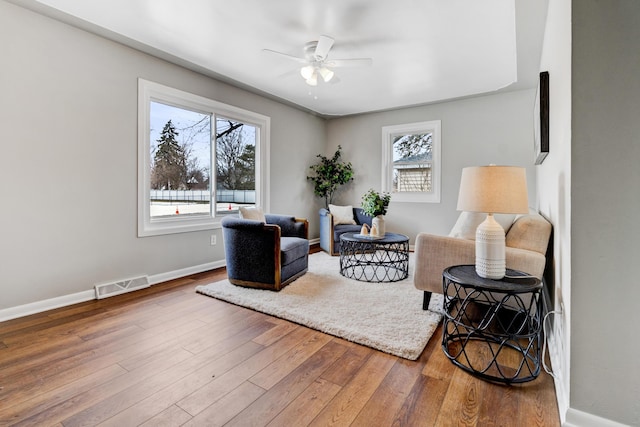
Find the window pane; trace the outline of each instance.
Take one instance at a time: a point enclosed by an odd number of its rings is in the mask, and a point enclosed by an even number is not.
[[[258,134],[256,126],[223,117],[217,115],[216,120],[216,176],[217,212],[221,214],[237,212],[239,206],[255,205],[256,201],[256,147]]]
[[[211,150],[211,115],[152,101],[150,107],[150,217],[156,219],[179,216],[211,216],[210,202]]]
[[[394,136],[393,141],[393,171],[392,192],[425,192],[429,193],[433,191],[432,142],[433,134],[430,132],[415,134],[411,133]]]

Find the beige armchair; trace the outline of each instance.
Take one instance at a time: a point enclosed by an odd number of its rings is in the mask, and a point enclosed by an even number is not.
[[[443,293],[442,276],[443,270],[452,265],[475,264],[475,243],[472,239],[473,233],[467,232],[465,238],[461,238],[459,233],[452,231],[451,236],[439,236],[422,233],[417,235],[415,245],[415,263],[414,284],[416,288],[424,291],[423,309],[427,311],[432,292]],[[552,228],[550,223],[539,214],[519,215],[511,225],[503,223],[506,232],[506,268],[522,271],[541,279],[544,272],[546,260],[545,256]],[[459,226],[459,220],[454,229]]]

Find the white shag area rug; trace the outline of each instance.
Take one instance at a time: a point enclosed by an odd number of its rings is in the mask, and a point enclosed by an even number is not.
[[[442,295],[433,293],[428,311],[422,310],[423,292],[413,286],[413,254],[410,254],[409,277],[402,281],[390,283],[368,283],[345,278],[339,274],[339,257],[332,257],[323,252],[310,255],[308,272],[278,292],[240,287],[232,284],[225,280],[197,287],[199,293],[284,319],[394,355],[414,361],[420,356],[442,317]]]

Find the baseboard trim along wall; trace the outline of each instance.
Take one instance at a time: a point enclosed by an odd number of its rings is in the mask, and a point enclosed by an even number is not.
[[[91,289],[72,294],[62,296],[9,308],[0,310],[0,322],[5,321],[71,305],[96,299],[94,285],[91,285]],[[226,266],[225,260],[213,262],[199,265],[149,276],[150,285],[155,285],[160,283],[194,274],[219,268]]]
[[[5,321],[38,313],[83,302],[95,299],[95,291],[93,287],[89,290],[35,302],[0,310],[0,322]]]
[[[222,260],[213,262],[199,265],[182,269],[154,275],[148,277],[152,286],[160,283],[194,274],[219,268],[226,266],[226,260]]]
[[[629,427],[625,424],[621,424],[617,422],[571,408],[567,412],[566,421],[563,425],[563,427]]]

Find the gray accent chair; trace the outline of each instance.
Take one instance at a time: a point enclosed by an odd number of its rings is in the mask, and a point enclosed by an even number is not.
[[[363,212],[362,208],[353,207],[353,216],[356,224],[341,224],[335,225],[333,216],[327,208],[321,208],[319,212],[320,222],[320,247],[325,251],[331,255],[338,255],[340,250],[340,235],[349,232],[359,233],[363,224],[371,226],[373,217],[368,216]]]
[[[224,217],[221,222],[223,234],[228,278],[231,283],[239,286],[257,288],[278,291],[307,272],[308,266],[309,243],[308,238],[308,220],[284,215],[265,214],[266,222],[246,219],[241,219],[236,215]]]

